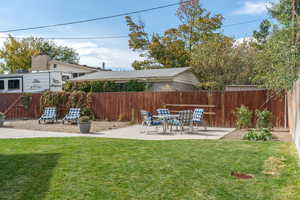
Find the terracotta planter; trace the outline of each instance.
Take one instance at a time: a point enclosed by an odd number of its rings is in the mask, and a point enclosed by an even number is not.
[[[78,125],[81,133],[90,133],[91,126],[91,122],[80,122]]]

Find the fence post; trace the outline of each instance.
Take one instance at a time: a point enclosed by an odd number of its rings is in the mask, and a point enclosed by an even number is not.
[[[222,125],[224,127],[226,127],[225,122],[225,92],[222,92],[221,95],[221,111]]]
[[[132,119],[131,120],[132,122],[136,122],[135,115],[135,109],[133,108],[131,109],[131,113]]]
[[[207,95],[208,99],[208,105],[213,105],[213,103],[212,92],[210,91],[207,93],[208,97]],[[210,114],[209,116],[209,121],[208,119],[209,123],[209,126],[212,126],[212,119]],[[211,112],[211,108],[208,108],[209,112]]]

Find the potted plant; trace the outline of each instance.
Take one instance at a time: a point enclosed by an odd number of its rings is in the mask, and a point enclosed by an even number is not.
[[[4,113],[1,113],[0,111],[0,127],[3,127],[4,122],[5,118],[5,117]]]
[[[89,133],[91,128],[91,122],[90,117],[87,116],[83,116],[79,118],[79,122],[78,125],[79,123],[79,128],[81,133]]]

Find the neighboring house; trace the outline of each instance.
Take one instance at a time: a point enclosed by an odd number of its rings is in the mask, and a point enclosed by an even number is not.
[[[64,78],[69,79],[76,78],[80,76],[83,76],[90,73],[96,72],[101,69],[84,65],[72,64],[62,62],[55,60],[50,60],[49,56],[45,55],[40,55],[36,56],[32,56],[32,65],[31,70],[32,72],[39,71],[47,71],[64,72],[70,74]]]
[[[127,82],[131,80],[134,80],[142,82],[149,83],[150,86],[149,91],[191,91],[195,90],[195,86],[199,84],[197,77],[193,73],[189,67],[185,68],[174,68],[158,69],[146,70],[124,71],[106,71],[98,72],[79,77],[71,80],[72,81],[113,81],[118,83]]]
[[[21,71],[21,73],[13,74],[6,74],[0,75],[0,93],[19,93],[24,92],[35,93],[42,92],[46,90],[55,91],[62,91],[63,84],[68,80],[74,78],[82,76],[99,71],[99,69],[91,67],[81,65],[64,63],[54,60],[50,60],[48,56],[44,55],[40,55],[32,57],[32,67],[30,72]]]

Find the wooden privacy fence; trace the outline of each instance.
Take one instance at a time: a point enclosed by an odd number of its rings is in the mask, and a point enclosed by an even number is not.
[[[266,103],[266,102],[270,95],[269,95],[268,91],[247,91],[243,92],[239,91],[237,92],[131,92],[109,93],[93,93],[93,104],[92,108],[98,120],[107,120],[114,121],[119,120],[140,122],[140,110],[143,109],[155,113],[157,108],[161,108],[169,104],[187,104],[187,107],[180,107],[180,109],[189,109],[188,105],[192,104],[205,105],[213,105],[208,111],[215,114],[209,116],[210,125],[220,127],[234,127],[235,121],[233,111],[242,105],[248,106],[251,110],[255,111],[257,109],[269,109],[273,114],[273,127],[285,127],[286,123],[286,113],[287,113],[284,96],[275,97]],[[30,108],[26,111],[17,99],[22,94],[0,94],[0,112],[6,109],[10,109],[5,111],[9,119],[28,118],[38,118],[40,114],[39,101],[41,94],[33,94]]]

